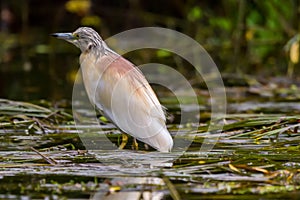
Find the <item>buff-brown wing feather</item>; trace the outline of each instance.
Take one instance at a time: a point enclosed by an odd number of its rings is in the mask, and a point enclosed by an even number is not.
[[[107,55],[102,57],[94,64],[89,62],[89,58],[82,59],[82,65],[91,65],[95,74],[86,74],[89,78],[85,80],[85,84],[96,84],[87,88],[94,88],[87,93],[92,96],[90,99],[104,114],[107,117],[123,131],[161,151],[169,151],[173,144],[172,138],[166,128],[165,123],[165,115],[163,109],[148,82],[138,68],[121,56]],[[87,68],[91,68],[91,66],[86,66]],[[85,73],[83,68],[83,74]]]

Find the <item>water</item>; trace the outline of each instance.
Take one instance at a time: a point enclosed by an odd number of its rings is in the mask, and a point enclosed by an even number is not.
[[[68,115],[56,113],[47,118],[37,115],[38,111],[24,113],[23,117],[16,117],[17,111],[7,109],[1,119],[7,124],[1,123],[0,136],[1,144],[0,159],[0,198],[6,199],[13,198],[29,199],[58,198],[92,199],[97,197],[110,198],[116,195],[130,198],[151,195],[161,198],[169,199],[178,193],[183,199],[212,199],[233,199],[237,198],[248,199],[256,198],[275,199],[280,197],[295,198],[300,194],[296,192],[299,188],[299,174],[297,170],[300,164],[300,157],[298,152],[299,136],[297,111],[294,106],[287,106],[282,110],[283,102],[265,103],[273,107],[271,114],[256,114],[257,107],[263,107],[263,103],[251,105],[251,100],[246,104],[249,109],[254,108],[251,114],[244,113],[229,113],[225,122],[225,131],[217,133],[211,133],[204,131],[208,128],[209,118],[201,118],[201,128],[196,132],[191,132],[193,126],[189,124],[181,125],[169,122],[170,131],[173,136],[177,133],[178,139],[192,142],[188,150],[184,153],[175,148],[171,154],[164,154],[151,150],[146,151],[141,143],[139,151],[131,150],[130,140],[126,151],[114,149],[110,150],[101,149],[86,151],[77,133],[92,135],[91,143],[100,144],[108,139],[118,147],[121,137],[120,132],[110,124],[103,124],[102,130],[92,126],[85,126],[75,127]],[[200,151],[200,146],[205,142],[215,142],[215,138],[219,139],[211,151],[205,152]],[[257,134],[262,134],[282,128],[287,127],[285,131],[256,138]],[[177,119],[179,110],[174,109],[173,105],[166,105],[173,108],[172,113]],[[229,108],[234,111],[236,104],[230,104]],[[51,158],[56,164],[46,163]],[[31,147],[37,149],[41,155],[33,151]],[[69,111],[67,106],[59,109]],[[244,134],[254,130],[258,133]],[[10,123],[12,119],[16,120],[15,125]],[[202,112],[210,113],[208,108]],[[1,105],[3,114],[5,106]],[[28,109],[34,109],[26,104]],[[243,109],[244,102],[239,109]],[[49,112],[54,108],[50,107]]]

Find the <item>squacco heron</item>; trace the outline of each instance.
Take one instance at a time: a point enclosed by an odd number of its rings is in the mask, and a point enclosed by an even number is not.
[[[72,33],[54,33],[53,36],[68,41],[81,49],[80,62],[81,71],[86,91],[90,101],[104,116],[118,127],[122,131],[162,152],[167,152],[171,151],[173,144],[172,138],[166,127],[166,119],[164,109],[161,105],[157,97],[146,79],[139,69],[129,61],[109,48],[96,31],[88,27],[81,27]]]

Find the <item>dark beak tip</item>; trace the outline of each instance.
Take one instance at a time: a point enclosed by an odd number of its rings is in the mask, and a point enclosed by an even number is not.
[[[53,33],[49,35],[53,37],[58,37],[58,34],[57,33]]]

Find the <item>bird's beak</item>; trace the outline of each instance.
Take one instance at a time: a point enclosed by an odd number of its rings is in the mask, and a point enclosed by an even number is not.
[[[51,36],[61,39],[69,41],[71,41],[77,38],[71,33],[54,33],[52,34],[51,35]]]

